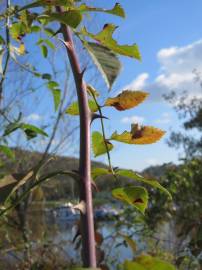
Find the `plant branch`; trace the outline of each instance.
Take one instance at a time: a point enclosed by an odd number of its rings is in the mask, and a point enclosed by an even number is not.
[[[80,185],[80,200],[85,201],[86,207],[86,212],[81,214],[81,224],[82,246],[82,255],[83,263],[84,267],[96,267],[96,253],[95,244],[94,221],[93,212],[92,195],[91,174],[90,143],[90,131],[91,113],[88,104],[88,100],[86,88],[85,84],[83,80],[83,73],[80,67],[78,58],[75,49],[71,31],[69,27],[62,24],[61,29],[66,47],[76,86],[78,101],[79,105],[80,121],[80,148],[79,171],[81,180]],[[56,7],[56,9],[59,13],[63,12],[61,7]]]
[[[104,140],[105,145],[107,152],[107,153],[108,162],[110,170],[115,177],[115,174],[111,163],[111,159],[108,146],[106,137],[105,133],[104,122],[104,117],[102,113],[101,107],[98,103],[94,93],[91,90],[91,94],[98,108],[99,114],[100,114],[100,118],[102,133]]]

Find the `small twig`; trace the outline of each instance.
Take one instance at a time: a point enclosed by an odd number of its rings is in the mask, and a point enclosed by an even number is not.
[[[6,41],[7,53],[5,61],[5,64],[3,69],[2,76],[0,83],[0,107],[3,99],[3,84],[6,76],[5,76],[7,71],[10,57],[10,39],[9,24],[10,22],[9,15],[7,15],[6,26]],[[7,0],[7,9],[9,9],[10,5],[10,0]]]
[[[91,94],[95,102],[98,109],[100,115],[100,119],[101,125],[102,133],[104,140],[105,146],[107,151],[107,155],[109,167],[111,172],[112,172],[112,174],[115,178],[117,181],[117,177],[114,171],[112,166],[111,159],[108,146],[106,136],[105,134],[104,121],[103,119],[105,118],[102,113],[101,107],[98,103],[94,93],[91,90]]]

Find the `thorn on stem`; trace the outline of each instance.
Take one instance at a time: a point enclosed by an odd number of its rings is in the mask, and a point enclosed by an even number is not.
[[[99,192],[99,190],[96,184],[94,184],[96,183],[92,181],[92,183],[91,181],[92,186],[96,192]]]
[[[84,67],[80,75],[81,75],[82,80],[83,79],[84,73],[85,73],[87,68],[85,67]]]
[[[96,119],[105,119],[109,120],[109,118],[105,116],[101,116],[100,114],[92,113],[91,116],[91,123]]]
[[[72,46],[70,42],[67,42],[60,38],[58,39],[64,44],[67,49],[72,50]]]

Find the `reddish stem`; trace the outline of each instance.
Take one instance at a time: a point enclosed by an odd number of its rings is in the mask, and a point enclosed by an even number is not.
[[[81,213],[81,225],[82,247],[82,256],[84,267],[96,267],[96,253],[95,244],[94,223],[92,197],[91,173],[90,146],[90,131],[91,113],[88,104],[88,98],[85,84],[83,80],[83,74],[80,67],[78,58],[75,49],[71,31],[69,27],[65,25],[61,25],[61,31],[63,35],[67,50],[68,55],[72,70],[76,86],[79,107],[80,119],[80,149],[79,170],[81,178],[80,189],[80,199],[86,203],[86,213]],[[57,6],[57,12],[62,12],[61,8]]]

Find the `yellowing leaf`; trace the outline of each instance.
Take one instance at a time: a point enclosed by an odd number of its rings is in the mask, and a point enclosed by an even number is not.
[[[165,132],[157,128],[149,126],[144,126],[140,127],[136,124],[134,124],[133,126],[132,124],[131,132],[124,131],[122,134],[118,134],[117,132],[114,132],[111,137],[110,140],[114,140],[119,141],[124,143],[133,144],[151,144],[161,139],[161,138],[165,133]]]
[[[103,154],[107,153],[107,151],[111,151],[113,149],[113,145],[108,141],[105,142],[103,137],[101,133],[96,131],[94,133],[93,131],[92,138],[92,144],[94,156],[96,157]]]
[[[148,201],[148,193],[146,189],[142,187],[130,186],[131,187],[117,188],[113,190],[112,191],[112,195],[116,198],[125,202],[133,206],[142,213],[144,214],[146,207],[147,209]]]
[[[124,110],[130,109],[138,105],[145,100],[145,99],[148,95],[149,94],[145,92],[137,91],[125,90],[116,97],[112,98],[108,98],[105,103],[105,106],[112,106],[121,111]]]
[[[20,55],[23,55],[25,52],[25,47],[24,43],[21,43],[18,49]]]
[[[79,115],[79,109],[78,102],[74,102],[67,108],[66,113],[67,113],[71,115]],[[89,100],[88,103],[89,107],[91,111],[91,112],[95,112],[99,110],[98,109],[96,102],[93,100]]]
[[[119,45],[116,40],[114,40],[112,36],[114,32],[117,27],[115,25],[111,24],[106,24],[108,25],[105,25],[102,31],[97,34],[93,34],[88,32],[85,27],[81,30],[81,34],[89,37],[97,41],[102,45],[113,51],[115,53],[126,56],[134,58],[138,60],[141,60],[141,57],[137,44],[129,45]]]

